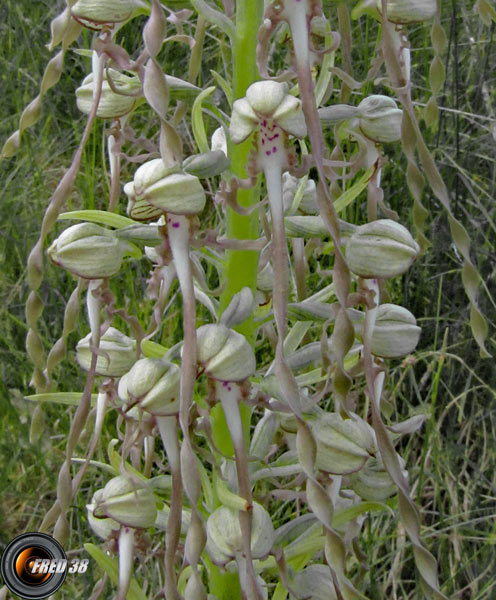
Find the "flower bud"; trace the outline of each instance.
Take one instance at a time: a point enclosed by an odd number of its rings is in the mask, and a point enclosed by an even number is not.
[[[339,475],[358,471],[363,466],[370,456],[370,452],[374,446],[374,434],[372,428],[355,414],[350,419],[344,419],[337,413],[326,413],[316,421],[312,423],[312,430],[314,434],[317,446],[316,466],[323,471]]]
[[[403,111],[399,109],[394,99],[381,95],[371,95],[361,101],[357,108],[357,114],[359,118],[359,126],[363,134],[373,141],[379,143],[387,143],[397,141],[401,139],[401,127]]]
[[[207,549],[213,561],[217,564],[225,564],[235,557],[237,553],[243,551],[243,545],[241,528],[239,520],[239,512],[225,506],[221,506],[212,513],[207,521]],[[251,545],[251,552],[254,559],[264,558],[272,548],[275,535],[271,519],[266,510],[259,504],[254,501],[252,512]]]
[[[96,115],[100,118],[118,118],[130,112],[134,107],[136,103],[136,92],[141,89],[141,84],[138,77],[134,76],[131,77],[113,69],[108,69],[104,74],[101,95],[98,106]],[[85,114],[89,114],[92,108],[95,85],[94,73],[90,73],[83,81],[81,85],[76,91],[77,108]],[[113,87],[122,94],[116,93],[111,87],[108,80],[109,76],[112,81]]]
[[[387,0],[387,17],[390,22],[397,24],[404,24],[422,22],[433,18],[436,13],[437,8],[437,4],[436,0]],[[382,0],[377,0],[377,8],[380,14],[382,14]]]
[[[52,262],[66,269],[75,275],[88,279],[97,279],[109,277],[116,274],[120,270],[123,258],[127,248],[127,244],[118,240],[113,232],[92,223],[82,223],[69,227],[49,246],[47,253]]]
[[[230,162],[225,153],[221,149],[200,154],[192,155],[183,161],[183,170],[189,174],[201,178],[213,177],[220,174],[224,171],[229,168]]]
[[[209,324],[200,327],[197,331],[197,354],[198,362],[209,377],[222,381],[242,381],[254,373],[256,368],[254,352],[251,346],[243,335],[221,324]]]
[[[147,528],[154,525],[157,513],[154,495],[146,483],[140,480],[131,481],[123,476],[118,476],[108,482],[96,499],[93,515],[96,518],[111,518],[123,525],[136,528]]]
[[[137,0],[79,0],[71,7],[71,12],[73,16],[77,21],[91,29],[99,29],[106,25],[111,25],[125,21],[135,14],[137,10],[144,5]]]
[[[351,474],[351,484],[352,488],[359,496],[365,500],[374,501],[382,501],[393,495],[397,492],[397,488],[389,475],[385,470],[382,461],[380,457],[370,460],[361,471]],[[404,468],[405,462],[399,455],[398,457],[403,474],[407,479],[408,473]]]
[[[121,377],[118,387],[118,396],[124,403],[132,403],[137,400],[141,409],[156,416],[165,416],[177,414],[179,407],[179,393],[180,371],[179,367],[160,358],[144,358],[137,361],[128,373]]]
[[[137,206],[145,209],[145,204],[137,204],[143,202],[155,208],[149,210],[152,215],[155,209],[161,212],[168,212],[180,215],[188,215],[200,213],[206,202],[204,190],[198,178],[190,174],[179,172],[179,167],[167,168],[160,157],[147,162],[140,166],[134,176],[134,180],[124,185],[124,191],[129,198],[135,212]],[[146,218],[153,218],[148,214]]]
[[[309,600],[336,600],[336,594],[329,567],[322,564],[313,564],[295,574],[292,586],[293,591],[298,594],[297,598],[306,598]],[[295,600],[295,597],[291,595],[289,600]]]
[[[219,127],[213,132],[211,139],[211,151],[221,150],[227,156],[228,151],[227,148],[227,141],[225,129],[223,127]]]
[[[220,321],[222,324],[228,327],[234,327],[249,317],[252,312],[254,303],[254,298],[252,290],[248,287],[244,287],[232,297],[231,301],[222,314]]]
[[[257,275],[257,288],[262,291],[266,292],[270,292],[273,288],[274,276],[272,265],[268,261]]]
[[[96,374],[111,377],[120,377],[129,370],[136,361],[136,341],[110,326],[100,339],[99,350],[96,366]],[[92,360],[91,342],[92,334],[90,333],[79,341],[76,347],[76,358],[78,363],[84,370],[89,371]]]
[[[421,328],[417,326],[415,316],[405,308],[394,304],[383,304],[378,307],[377,316],[372,334],[371,347],[371,353],[379,357],[386,358],[398,358],[406,355],[412,352],[416,347],[420,338]]]
[[[112,532],[120,530],[121,524],[111,518],[102,517],[98,518],[94,516],[94,510],[98,502],[102,495],[103,491],[102,489],[96,491],[93,496],[91,504],[86,505],[88,522],[93,532],[99,537],[104,540],[106,540],[111,536]]]
[[[359,226],[355,233],[349,239],[346,246],[346,261],[351,271],[357,275],[366,278],[390,278],[403,273],[409,268],[419,253],[420,249],[417,243],[406,228],[390,219],[382,219]]]

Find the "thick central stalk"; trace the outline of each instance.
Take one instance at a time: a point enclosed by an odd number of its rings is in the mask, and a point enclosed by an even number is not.
[[[244,96],[248,87],[260,77],[255,62],[258,29],[262,20],[263,0],[237,0],[236,5],[236,35],[234,43],[234,62],[233,66],[234,78],[234,99],[240,98]],[[227,255],[225,278],[226,286],[220,298],[221,310],[225,309],[231,300],[232,296],[246,286],[255,291],[258,262],[258,252],[251,250],[228,250]],[[258,235],[258,214],[256,210],[247,215],[240,215],[228,207],[227,212],[227,237],[235,239],[256,239]],[[230,151],[231,169],[235,176],[242,178],[247,177],[246,167],[252,146],[252,140],[250,138],[243,143],[232,146]],[[244,207],[256,206],[260,199],[260,186],[256,185],[250,189],[239,189],[237,193],[237,202]],[[236,330],[243,334],[252,344],[254,333],[253,321],[251,317],[237,326]]]

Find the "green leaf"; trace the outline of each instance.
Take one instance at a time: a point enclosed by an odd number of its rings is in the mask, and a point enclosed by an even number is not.
[[[48,402],[61,404],[71,406],[79,406],[83,396],[83,392],[60,392],[56,393],[45,393],[29,395],[23,397],[27,400],[35,402]],[[91,406],[95,406],[98,394],[92,394],[91,401]]]
[[[117,559],[107,556],[97,545],[90,543],[84,544],[84,548],[97,563],[105,572],[109,577],[114,585],[118,585],[118,563]],[[139,586],[135,579],[132,576],[131,580],[129,590],[126,596],[126,600],[147,600],[146,596]]]
[[[215,86],[211,86],[199,94],[194,103],[192,109],[192,127],[194,138],[201,153],[206,153],[210,150],[205,129],[202,113],[202,104],[205,99],[211,95],[212,95],[215,90]]]
[[[81,210],[77,211],[62,213],[58,216],[58,220],[70,220],[70,219],[86,221],[108,226],[119,229],[130,225],[134,225],[137,223],[129,218],[108,211],[96,210]]]
[[[204,0],[191,0],[191,3],[197,12],[201,15],[208,21],[220,28],[225,33],[229,36],[230,40],[234,42],[235,34],[235,28],[231,20],[223,13],[213,8]]]
[[[334,527],[339,527],[351,520],[354,519],[364,513],[369,512],[383,512],[388,511],[394,516],[394,510],[386,504],[378,502],[366,501],[356,505],[335,511],[333,517],[332,523]]]
[[[347,190],[334,202],[334,206],[337,213],[341,213],[344,209],[352,203],[367,186],[370,179],[374,172],[375,168],[374,166],[365,172],[359,180],[353,184],[353,186]]]
[[[243,511],[247,511],[248,509],[246,499],[232,492],[229,488],[227,483],[221,477],[214,473],[215,490],[218,498],[222,505],[226,506],[234,510]]]
[[[220,74],[215,71],[211,69],[210,72],[218,86],[222,89],[226,97],[231,108],[233,104],[233,95],[231,87],[229,83]]]

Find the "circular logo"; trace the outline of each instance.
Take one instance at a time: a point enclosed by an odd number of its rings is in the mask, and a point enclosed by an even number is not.
[[[9,543],[2,557],[0,567],[3,580],[10,591],[25,599],[38,600],[48,597],[61,587],[67,574],[67,559],[64,551],[58,542],[49,535],[34,532],[20,535]]]

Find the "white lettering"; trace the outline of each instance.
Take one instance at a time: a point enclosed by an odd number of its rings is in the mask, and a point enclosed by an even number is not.
[[[65,559],[59,559],[57,562],[56,571],[54,572],[59,573],[64,573],[67,567],[67,560]]]
[[[47,573],[50,566],[50,560],[48,559],[44,559],[41,561],[41,565],[38,571],[40,574]]]
[[[32,567],[31,573],[34,574],[38,573],[38,568],[39,570],[42,561],[40,560],[42,559],[36,558]]]

